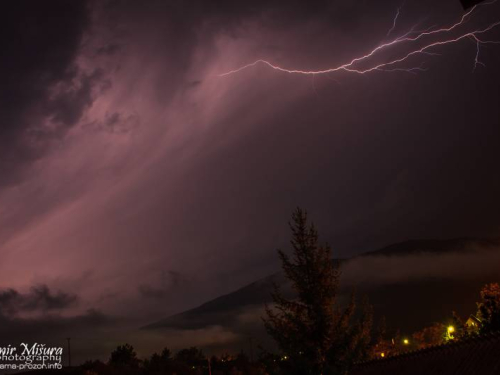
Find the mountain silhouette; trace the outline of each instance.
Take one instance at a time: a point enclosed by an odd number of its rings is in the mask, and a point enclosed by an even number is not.
[[[358,296],[367,295],[374,308],[376,319],[382,316],[386,318],[389,330],[399,330],[403,333],[411,333],[435,322],[445,322],[450,320],[453,310],[465,317],[475,312],[481,286],[488,282],[500,281],[500,239],[459,238],[440,240],[411,240],[395,244],[351,258],[340,260],[342,273],[338,304],[345,303],[354,287]],[[195,330],[215,326],[220,326],[243,336],[264,336],[261,318],[264,306],[272,301],[270,295],[274,284],[279,285],[284,294],[293,298],[294,292],[280,271],[234,291],[209,301],[197,307],[169,317],[143,327],[148,330],[163,329]]]

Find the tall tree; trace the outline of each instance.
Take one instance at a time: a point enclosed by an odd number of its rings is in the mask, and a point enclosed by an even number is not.
[[[279,249],[278,252],[286,278],[290,281],[299,298],[293,300],[285,298],[277,286],[272,296],[275,307],[267,307],[264,322],[267,331],[275,340],[283,353],[282,360],[288,374],[315,375],[344,374],[353,362],[367,357],[372,321],[371,309],[367,303],[355,321],[354,316],[356,308],[354,292],[348,305],[343,310],[336,306],[341,271],[338,262],[333,261],[330,246],[318,244],[318,233],[313,224],[308,225],[306,212],[297,208],[292,215],[290,226],[292,233],[292,252],[291,257]]]
[[[492,283],[484,286],[480,292],[481,300],[478,304],[478,310],[477,315],[481,322],[480,332],[484,333],[496,331],[500,331],[500,285],[497,283]]]
[[[421,330],[417,332],[413,333],[412,337],[414,346],[418,349],[422,349],[443,344],[448,339],[449,341],[450,337],[449,338],[447,328],[449,327],[442,323],[434,323],[433,325],[426,327]],[[457,324],[455,324],[454,327],[458,330]]]

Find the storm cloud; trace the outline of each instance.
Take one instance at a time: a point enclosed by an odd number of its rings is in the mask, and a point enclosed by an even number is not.
[[[75,2],[53,1],[42,3],[35,1],[2,3],[2,11],[0,31],[0,44],[2,48],[2,58],[0,64],[0,80],[1,84],[0,97],[0,121],[2,125],[0,129],[0,184],[19,182],[20,173],[26,165],[41,157],[46,152],[50,140],[59,139],[67,129],[75,125],[84,111],[92,103],[91,90],[96,76],[89,76],[82,74],[75,63],[81,40],[89,22],[87,3],[83,1]]]
[[[53,310],[62,310],[76,304],[77,300],[77,296],[73,294],[69,294],[61,291],[54,293],[45,285],[32,286],[28,293],[23,294],[14,289],[6,289],[0,291],[0,314],[16,315],[17,313],[39,311],[37,312],[45,312]]]

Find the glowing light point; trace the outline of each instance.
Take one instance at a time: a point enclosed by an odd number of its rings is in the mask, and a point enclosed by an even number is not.
[[[447,331],[448,329],[448,333],[450,333],[450,334],[454,332],[455,330],[456,329],[452,326],[448,326]]]
[[[407,345],[409,344],[409,340],[408,339],[404,339],[403,342],[406,346]]]

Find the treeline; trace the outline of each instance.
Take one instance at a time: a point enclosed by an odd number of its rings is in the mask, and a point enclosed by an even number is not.
[[[168,348],[164,348],[160,353],[154,353],[151,357],[141,360],[138,357],[132,345],[126,344],[116,348],[111,354],[109,361],[106,363],[99,361],[88,361],[81,366],[80,373],[88,375],[182,375],[263,375],[267,373],[263,362],[259,361],[255,362],[251,362],[247,356],[243,353],[233,356],[228,355],[207,357],[199,348],[193,347],[180,350],[174,355]]]

